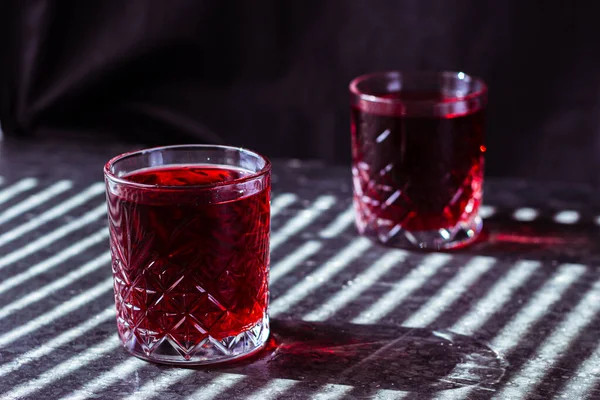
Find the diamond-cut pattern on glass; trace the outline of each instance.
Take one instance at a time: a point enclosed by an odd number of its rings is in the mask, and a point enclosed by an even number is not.
[[[401,151],[393,140],[399,140],[389,134],[389,128],[379,134],[360,136],[361,144],[354,143],[355,159],[353,166],[354,205],[357,217],[356,223],[360,233],[376,237],[381,243],[409,243],[419,245],[425,241],[442,243],[453,240],[459,231],[472,229],[482,195],[482,170],[483,160],[481,156],[477,161],[465,160],[471,168],[453,170],[441,160],[410,164],[410,169],[402,164],[403,158],[397,153]]]
[[[148,234],[147,229],[139,223],[141,211],[137,204],[109,202],[112,262],[118,329],[125,346],[129,348],[138,347],[148,357],[173,361],[173,356],[181,356],[183,360],[219,359],[246,353],[265,341],[268,334],[268,319],[265,314],[268,300],[268,235],[246,229],[240,234],[222,229],[213,229],[214,235],[205,235],[207,216],[203,214],[197,218],[184,217],[168,232],[156,232]],[[235,223],[258,219],[262,222],[261,229],[268,229],[268,200],[267,208],[256,206],[244,208],[246,215],[237,215],[229,210],[214,217],[220,224]],[[185,266],[178,260],[186,260]]]
[[[237,279],[244,279],[243,275],[236,275],[235,271],[225,270],[216,281],[214,288],[224,304],[206,290],[202,285],[203,277],[191,270],[158,259],[154,260],[130,284],[126,264],[120,258],[113,258],[115,298],[117,306],[119,332],[126,343],[133,335],[148,356],[166,341],[184,358],[189,359],[199,351],[204,352],[209,347],[227,356],[244,353],[244,349],[259,345],[265,328],[263,321],[238,335],[228,336],[219,339],[210,335],[212,329],[219,332],[234,331],[238,322],[237,313],[228,311],[228,307],[234,308],[240,294],[233,289],[240,286],[233,281]],[[253,277],[262,281],[253,306],[250,312],[260,316],[267,292],[266,277]],[[248,282],[249,287],[259,282]],[[249,262],[259,262],[259,260],[249,260]],[[146,305],[144,309],[139,305]]]

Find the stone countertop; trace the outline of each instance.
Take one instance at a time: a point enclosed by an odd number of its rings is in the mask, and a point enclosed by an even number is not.
[[[160,399],[364,399],[437,399],[600,398],[600,195],[592,188],[567,184],[487,179],[485,187],[484,236],[472,247],[451,253],[433,253],[387,249],[358,236],[352,224],[350,168],[295,161],[274,161],[271,280],[272,337],[266,349],[251,359],[217,367],[175,368],[151,364],[130,356],[120,347],[116,334],[101,167],[107,159],[132,147],[96,143],[5,141],[0,143],[0,304],[0,398],[61,399],[115,399],[119,398]]]

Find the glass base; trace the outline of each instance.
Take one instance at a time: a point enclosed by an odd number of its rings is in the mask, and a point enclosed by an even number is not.
[[[462,222],[453,228],[428,231],[408,231],[397,225],[390,228],[389,225],[382,225],[378,226],[375,224],[364,226],[362,232],[360,224],[357,224],[359,232],[363,235],[390,247],[409,248],[415,248],[437,250],[444,250],[461,248],[475,241],[479,235],[482,229],[482,219],[477,215],[467,222]]]
[[[134,335],[127,341],[123,341],[123,345],[127,351],[138,358],[157,363],[175,365],[185,365],[189,366],[215,364],[244,358],[261,350],[267,341],[270,331],[268,314],[261,321],[246,331],[233,336],[218,340],[209,336],[191,350],[183,351],[178,344],[171,340],[166,336],[148,352],[144,351],[142,346]]]

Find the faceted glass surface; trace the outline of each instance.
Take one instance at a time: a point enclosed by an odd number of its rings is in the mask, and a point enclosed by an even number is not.
[[[140,357],[167,363],[199,363],[220,361],[241,356],[262,345],[268,336],[268,283],[270,208],[270,182],[267,178],[211,188],[221,193],[207,196],[200,192],[208,190],[204,187],[179,190],[157,186],[151,189],[132,186],[108,192],[109,223],[118,331],[126,348]],[[171,166],[167,168],[155,168],[127,175],[126,179],[140,183],[153,179],[167,185],[207,185],[249,177],[248,171],[219,167],[196,167],[187,171]]]
[[[481,222],[477,215],[482,198],[484,159],[484,111],[482,104],[469,102],[458,96],[459,88],[449,89],[452,75],[418,75],[407,83],[400,80],[412,78],[392,73],[358,78],[350,85],[355,97],[351,112],[354,202],[356,213],[356,221],[359,232],[388,245],[415,245],[419,247],[440,248],[456,247],[473,239],[480,230]],[[374,91],[363,96],[358,90],[361,83],[363,89]]]

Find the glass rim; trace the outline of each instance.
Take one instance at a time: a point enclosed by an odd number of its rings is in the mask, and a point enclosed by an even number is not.
[[[361,100],[366,102],[384,104],[415,104],[419,105],[434,104],[449,104],[467,101],[479,98],[486,95],[488,90],[486,83],[480,78],[458,71],[412,71],[388,70],[369,73],[357,76],[349,84],[349,88],[350,92]],[[403,75],[427,77],[425,76],[436,77],[449,77],[479,84],[480,86],[479,90],[473,92],[461,97],[455,96],[443,99],[445,101],[423,100],[408,100],[397,98],[388,98],[363,92],[358,87],[359,84],[370,79],[378,77],[388,77],[392,76],[399,77]]]
[[[174,145],[160,146],[136,150],[120,154],[110,159],[104,166],[104,174],[106,178],[116,183],[136,188],[153,190],[160,189],[178,190],[209,189],[228,186],[247,182],[261,177],[267,174],[271,171],[272,165],[268,158],[254,151],[241,147],[222,145],[200,144],[184,144],[180,145]],[[260,170],[243,177],[227,181],[201,185],[160,185],[139,183],[125,178],[116,176],[111,169],[116,163],[129,158],[145,154],[162,150],[174,150],[177,149],[199,149],[230,150],[251,155],[259,159],[264,160],[265,164]],[[185,165],[195,165],[193,163]]]

